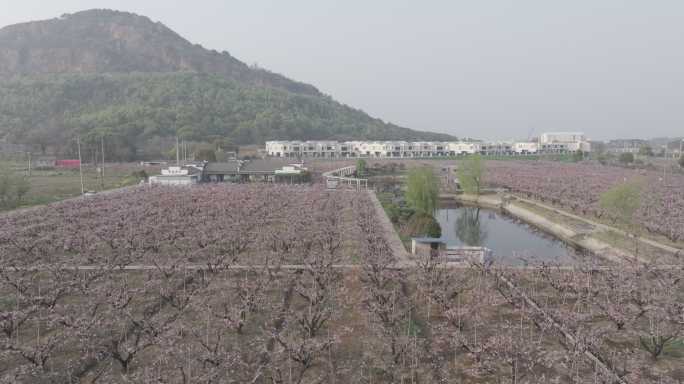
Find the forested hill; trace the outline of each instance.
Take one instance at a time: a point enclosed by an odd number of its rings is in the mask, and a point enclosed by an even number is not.
[[[160,142],[161,138],[179,135],[189,140],[210,142],[219,137],[239,144],[258,143],[271,139],[345,139],[366,138],[370,139],[443,140],[449,136],[415,131],[385,123],[334,101],[328,97],[293,93],[275,88],[246,86],[217,75],[186,73],[156,74],[56,75],[8,80],[0,80],[0,126],[15,142],[40,144],[50,147],[69,142],[78,132],[87,140],[91,135],[94,140],[104,134],[114,143],[118,141],[122,158],[136,159],[147,142]]]
[[[0,29],[0,139],[18,143],[37,144],[44,148],[64,150],[78,133],[87,140],[106,135],[113,155],[128,160],[152,155],[148,148],[178,135],[189,140],[210,142],[219,138],[239,144],[258,144],[270,139],[366,139],[449,140],[450,136],[406,129],[371,117],[363,112],[338,103],[313,87],[261,69],[251,68],[228,54],[211,51],[190,43],[166,27],[145,17],[116,11],[94,10],[63,16],[57,19],[14,25]]]

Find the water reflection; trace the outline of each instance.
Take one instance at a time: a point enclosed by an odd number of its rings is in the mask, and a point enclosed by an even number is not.
[[[489,209],[466,206],[459,206],[438,209],[436,217],[442,229],[442,241],[451,247],[464,246],[483,246],[491,249],[498,263],[518,265],[523,265],[527,263],[550,262],[555,262],[563,264],[572,264],[576,256],[574,250],[565,246],[562,242],[508,216],[504,213]]]
[[[456,220],[455,232],[458,239],[464,244],[468,246],[482,246],[486,241],[488,234],[486,228],[486,224],[480,220],[480,216],[481,212],[479,207],[463,207]]]

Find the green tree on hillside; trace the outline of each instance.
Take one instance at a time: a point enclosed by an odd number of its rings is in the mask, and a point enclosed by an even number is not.
[[[110,161],[155,157],[161,154],[159,149],[150,154],[147,144],[177,137],[193,142],[214,143],[216,150],[231,151],[230,145],[261,144],[266,140],[314,140],[338,138],[380,140],[452,140],[450,135],[414,131],[374,119],[363,112],[343,105],[326,96],[292,93],[280,88],[265,88],[214,75],[191,73],[133,73],[101,75],[93,74],[49,75],[37,77],[0,78],[0,126],[7,141],[40,146],[41,151],[65,153],[76,134],[83,138],[82,149],[86,154],[99,148],[100,139],[105,131],[105,151]]]
[[[432,169],[427,167],[413,169],[409,171],[407,183],[406,199],[411,206],[416,212],[432,216],[437,206],[439,191],[439,184],[437,178],[434,174]]]
[[[481,191],[485,172],[485,166],[481,155],[478,154],[467,157],[458,168],[458,180],[461,187],[467,194],[479,195]]]

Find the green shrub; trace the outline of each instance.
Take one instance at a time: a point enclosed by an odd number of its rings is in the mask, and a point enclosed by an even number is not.
[[[621,153],[619,157],[619,162],[625,164],[630,164],[634,162],[634,155],[631,153]]]
[[[428,237],[437,238],[441,237],[441,226],[433,216],[422,213],[415,213],[410,219],[407,224],[408,232],[414,237]]]

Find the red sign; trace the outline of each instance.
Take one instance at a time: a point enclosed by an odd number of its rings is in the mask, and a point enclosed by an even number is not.
[[[56,160],[55,165],[56,167],[65,168],[79,168],[80,164],[80,160],[74,160],[68,159],[70,160]]]

